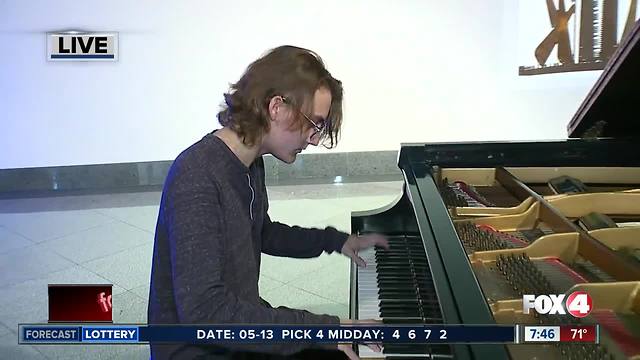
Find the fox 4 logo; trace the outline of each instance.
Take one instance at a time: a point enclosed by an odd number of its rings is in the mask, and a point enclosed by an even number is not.
[[[575,317],[579,318],[586,317],[592,311],[593,307],[592,299],[586,292],[576,291],[567,296],[565,301],[565,294],[555,295],[541,295],[537,296],[533,295],[523,295],[523,314],[529,314],[530,309],[535,309],[536,312],[540,314],[559,315],[566,315],[568,313]]]

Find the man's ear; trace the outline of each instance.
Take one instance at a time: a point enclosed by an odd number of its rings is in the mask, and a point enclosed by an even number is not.
[[[270,99],[268,109],[271,121],[275,121],[276,118],[279,112],[282,111],[281,108],[283,104],[282,97],[280,96],[274,96]]]

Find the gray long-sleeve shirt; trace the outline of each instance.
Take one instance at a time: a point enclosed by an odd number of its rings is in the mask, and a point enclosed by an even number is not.
[[[264,164],[260,157],[248,168],[241,162],[222,140],[210,133],[180,154],[171,167],[164,186],[156,229],[148,309],[148,324],[203,324],[240,323],[287,324],[339,324],[339,317],[313,314],[307,311],[282,307],[274,308],[259,297],[258,286],[261,252],[277,256],[308,258],[319,256],[323,251],[329,252],[340,251],[348,235],[330,227],[323,229],[307,229],[271,221],[267,213],[268,202],[264,180]],[[280,354],[291,354],[311,346],[307,344],[259,345],[236,345],[221,347],[180,344],[152,344],[151,351],[153,359],[188,358],[227,351],[258,351]]]

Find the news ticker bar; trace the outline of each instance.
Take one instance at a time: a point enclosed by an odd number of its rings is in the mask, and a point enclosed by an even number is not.
[[[207,344],[242,343],[276,343],[289,342],[342,343],[346,342],[367,343],[507,343],[571,342],[599,342],[599,325],[583,326],[564,325],[560,326],[497,325],[366,325],[319,326],[279,325],[155,325],[133,324],[19,324],[19,344],[139,344],[153,342]]]

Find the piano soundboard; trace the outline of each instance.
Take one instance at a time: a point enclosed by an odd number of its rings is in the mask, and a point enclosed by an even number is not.
[[[496,170],[442,170],[441,189],[449,188],[448,176],[452,176],[458,184],[464,184],[463,191],[471,198],[487,198],[505,206],[477,207],[447,204],[455,229],[497,323],[508,323],[554,325],[573,323],[578,324],[601,324],[601,345],[521,345],[509,347],[510,353],[518,358],[531,358],[536,354],[545,358],[564,358],[578,355],[582,359],[621,358],[640,357],[640,318],[637,313],[640,309],[640,272],[640,168],[595,168],[517,169],[497,169],[504,175],[535,193],[523,199],[504,195],[504,189],[494,175]],[[595,305],[594,311],[585,318],[522,314],[522,294],[558,294],[585,291],[590,294]],[[485,176],[486,183],[477,182],[479,176]]]

